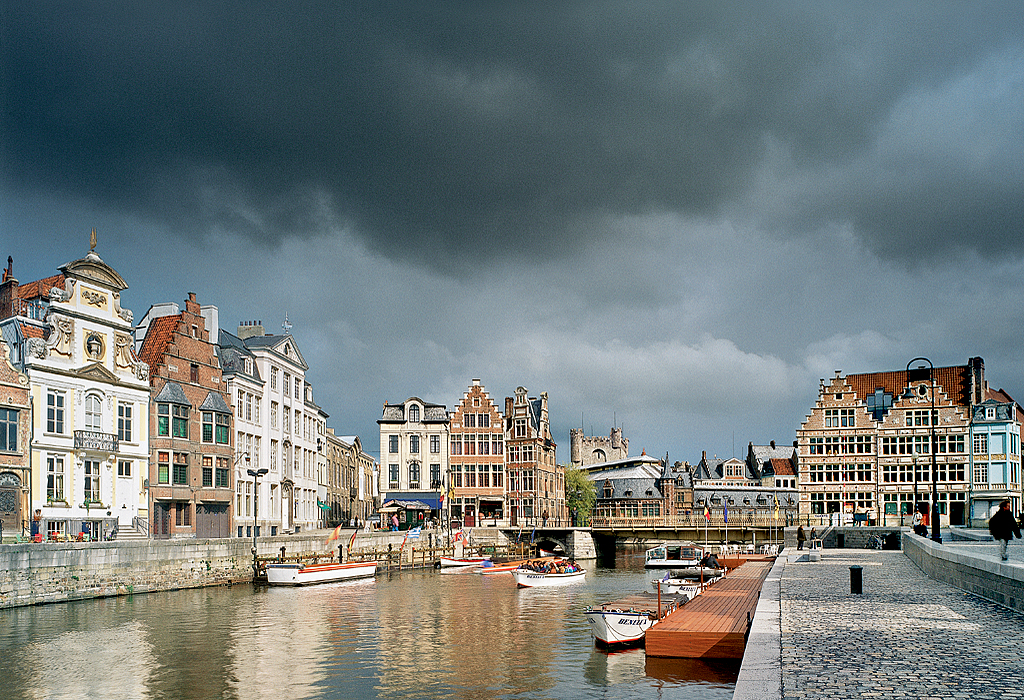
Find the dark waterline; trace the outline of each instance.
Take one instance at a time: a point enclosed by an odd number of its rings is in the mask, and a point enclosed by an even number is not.
[[[322,698],[326,699],[445,698],[662,698],[668,700],[731,698],[739,662],[710,663],[647,659],[642,649],[609,654],[595,649],[583,611],[586,606],[648,588],[653,577],[634,553],[621,552],[611,567],[598,566],[589,571],[585,583],[559,589],[517,589],[510,576],[424,571],[396,573],[368,580],[303,588],[211,588],[85,601],[0,611],[0,671],[4,698]]]

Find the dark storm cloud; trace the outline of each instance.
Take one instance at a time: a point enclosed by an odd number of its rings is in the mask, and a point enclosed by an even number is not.
[[[604,218],[655,213],[712,216],[748,196],[756,173],[775,172],[774,154],[783,153],[788,168],[816,181],[775,203],[774,221],[781,230],[850,221],[878,252],[908,256],[923,237],[936,249],[1021,238],[1021,168],[999,176],[926,145],[901,155],[931,166],[921,174],[879,148],[879,135],[919,92],[938,89],[1007,52],[1019,78],[1021,57],[1021,16],[1015,4],[882,5],[856,10],[823,9],[818,4],[752,5],[475,3],[382,3],[192,4],[4,3],[3,26],[3,175],[7,189],[74,195],[149,218],[189,236],[224,229],[267,243],[348,223],[376,250],[444,269],[472,257],[550,258],[568,256],[591,240],[615,234]],[[1004,156],[1024,159],[1020,130],[1006,140]],[[976,130],[1012,129],[1021,123],[979,120]],[[918,127],[911,121],[904,136],[913,141]]]

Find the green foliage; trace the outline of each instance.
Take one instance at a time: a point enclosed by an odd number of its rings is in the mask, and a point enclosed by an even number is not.
[[[577,526],[585,526],[589,524],[596,499],[596,491],[593,482],[588,479],[585,472],[570,466],[565,466],[565,489],[567,504],[571,515],[573,507],[577,510]]]

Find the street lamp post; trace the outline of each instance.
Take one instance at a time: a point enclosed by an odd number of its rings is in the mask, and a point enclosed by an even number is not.
[[[931,538],[935,543],[941,543],[939,519],[938,491],[937,487],[938,477],[936,457],[936,449],[935,426],[936,421],[935,410],[935,394],[936,388],[933,363],[928,359],[923,357],[917,357],[908,362],[907,369],[907,382],[927,377],[930,381],[931,407],[928,420],[930,428],[930,446],[932,473]],[[928,363],[927,370],[923,365],[911,371],[910,365],[919,361]],[[915,462],[915,480],[916,478],[916,460]]]
[[[268,473],[268,468],[263,468],[255,469],[249,468],[246,473],[254,479],[254,510],[253,541],[252,549],[253,559],[254,583],[258,574],[257,539],[258,529],[258,478]]]

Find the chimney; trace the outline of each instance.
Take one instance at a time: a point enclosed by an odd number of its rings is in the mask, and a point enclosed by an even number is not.
[[[774,440],[771,440],[770,442],[770,446],[773,450],[774,449],[776,445]]]
[[[240,322],[238,329],[237,335],[239,339],[244,340],[251,337],[257,337],[265,335],[264,329],[261,323],[256,321],[251,321],[247,322]]]

